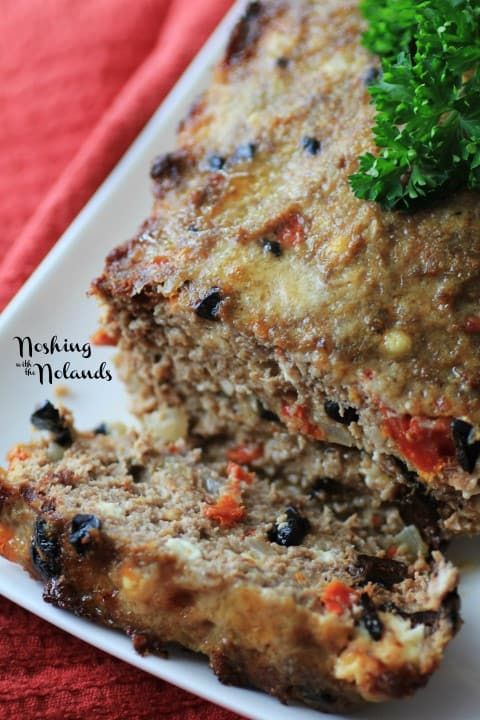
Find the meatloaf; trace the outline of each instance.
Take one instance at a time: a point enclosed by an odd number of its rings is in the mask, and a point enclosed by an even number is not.
[[[70,416],[46,403],[33,417],[36,426],[50,430],[49,436],[12,448],[7,471],[0,471],[0,552],[43,581],[46,601],[130,634],[138,651],[160,651],[166,643],[176,643],[206,655],[221,681],[261,688],[285,701],[299,701],[331,712],[365,701],[380,701],[407,695],[423,685],[441,660],[445,647],[459,626],[456,569],[435,549],[423,542],[415,525],[405,525],[396,507],[372,495],[338,457],[327,472],[345,476],[342,487],[350,486],[350,494],[304,490],[301,483],[290,483],[279,470],[268,483],[253,469],[227,458],[218,441],[209,461],[200,449],[190,449],[182,440],[160,447],[147,432],[112,432],[103,427],[86,434],[73,429]]]
[[[476,192],[454,192],[439,203],[407,213],[385,211],[352,195],[348,179],[357,169],[359,154],[375,150],[372,135],[373,113],[368,88],[378,63],[361,45],[362,22],[355,0],[266,0],[251,3],[235,29],[209,89],[199,98],[180,127],[176,149],[155,159],[151,168],[155,197],[152,212],[135,238],[112,252],[92,289],[105,306],[103,340],[120,345],[120,364],[140,415],[165,402],[187,408],[191,430],[205,436],[236,431],[240,425],[253,429],[261,422],[276,422],[313,442],[326,441],[363,449],[384,466],[394,458],[437,493],[452,487],[468,503],[480,494],[480,206]]]

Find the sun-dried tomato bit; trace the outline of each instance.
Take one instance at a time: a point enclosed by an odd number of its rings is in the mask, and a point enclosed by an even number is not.
[[[263,445],[259,444],[240,444],[226,451],[228,460],[241,465],[247,465],[262,457],[263,453]]]
[[[404,415],[400,416],[388,415],[388,411],[382,411],[387,416],[382,425],[383,432],[393,440],[406,459],[418,470],[425,473],[435,473],[442,469],[449,461],[455,457],[455,447],[452,436],[451,428],[452,418],[428,418],[430,417]]]
[[[15,547],[15,534],[13,530],[8,526],[2,523],[0,526],[0,555],[11,561],[15,561],[17,557],[17,553]]]
[[[21,445],[16,445],[8,452],[7,457],[7,462],[11,465],[18,461],[22,461],[27,460],[30,456],[29,452]]]
[[[227,474],[230,480],[230,484],[232,487],[236,487],[242,482],[251,485],[255,478],[255,474],[247,471],[244,467],[234,462],[229,462],[227,466]]]
[[[308,518],[301,515],[295,507],[289,505],[285,510],[277,519],[267,533],[267,537],[269,541],[284,547],[298,546],[302,544],[306,535],[311,531],[311,526]]]
[[[314,424],[310,419],[306,407],[300,404],[294,404],[292,405],[284,405],[281,409],[281,415],[284,419],[292,428],[294,430],[317,440],[325,440],[325,432],[319,426]]]
[[[167,256],[161,255],[157,255],[152,258],[152,262],[157,265],[161,265],[165,264],[169,262],[169,258]]]
[[[387,558],[391,559],[395,557],[398,551],[398,550],[397,546],[393,545],[392,545],[387,548],[387,549],[385,553]]]
[[[14,534],[11,528],[3,524],[0,524],[0,554],[3,554],[4,548],[7,543],[13,538]]]
[[[206,506],[203,512],[205,516],[225,527],[231,527],[244,519],[246,514],[246,510],[242,503],[242,482],[250,486],[253,482],[255,478],[254,473],[250,473],[243,467],[233,462],[229,462],[227,466],[227,474],[229,482],[225,491],[214,504]]]
[[[358,593],[341,581],[337,580],[332,580],[325,588],[322,593],[321,599],[327,611],[340,615],[351,609],[357,599]]]
[[[305,227],[303,217],[298,213],[293,213],[282,221],[274,230],[275,235],[282,246],[297,246],[304,242],[305,238]]]
[[[115,346],[118,344],[119,336],[118,334],[109,333],[108,331],[103,328],[99,328],[91,337],[90,340],[93,345],[98,346]]]
[[[203,512],[206,517],[216,522],[224,527],[231,527],[240,522],[245,518],[245,509],[236,494],[228,493],[221,496],[215,504],[205,507]]]
[[[464,324],[464,328],[467,333],[471,334],[480,333],[480,316],[470,316],[466,318]]]

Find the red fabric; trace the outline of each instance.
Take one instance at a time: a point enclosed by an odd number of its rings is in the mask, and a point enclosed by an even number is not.
[[[231,0],[2,0],[0,18],[0,216],[2,220],[0,239],[0,308],[5,304],[25,280],[115,164],[231,4]],[[88,718],[128,720],[234,720],[236,716],[139,671],[71,637],[8,602],[0,598],[0,719],[21,718],[28,720],[84,720]]]

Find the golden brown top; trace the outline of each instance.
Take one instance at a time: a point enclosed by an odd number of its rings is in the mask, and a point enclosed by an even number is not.
[[[362,25],[354,0],[273,0],[252,4],[237,27],[211,87],[197,103],[180,129],[177,150],[153,163],[156,198],[153,216],[137,239],[110,255],[106,272],[96,286],[110,296],[169,296],[181,306],[192,307],[215,287],[221,295],[221,321],[287,352],[298,352],[336,384],[359,387],[366,397],[400,412],[461,417],[480,424],[480,211],[477,194],[464,191],[411,215],[383,211],[379,206],[355,199],[347,179],[356,170],[358,155],[373,148],[371,130],[373,114],[367,87],[376,62],[359,43]]]

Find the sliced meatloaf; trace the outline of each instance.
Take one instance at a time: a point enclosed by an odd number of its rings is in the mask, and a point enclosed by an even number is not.
[[[141,432],[148,437],[150,443],[163,444],[181,439],[191,448],[201,447],[204,459],[211,462],[228,460],[246,465],[268,481],[279,473],[291,483],[300,486],[304,492],[325,492],[329,497],[343,495],[346,500],[355,488],[369,492],[380,501],[395,504],[406,524],[415,523],[428,544],[437,548],[445,541],[459,535],[476,534],[480,527],[480,495],[465,500],[461,493],[448,486],[433,491],[418,481],[418,477],[392,456],[376,463],[367,452],[339,445],[310,440],[302,435],[291,433],[270,414],[263,410],[255,414],[256,423],[248,430],[243,422],[237,422],[236,432],[206,436],[189,432],[188,413],[184,406],[164,406],[142,415]],[[203,413],[203,421],[214,424],[216,415],[211,407]]]
[[[234,31],[209,89],[196,103],[180,128],[176,150],[155,159],[151,170],[156,198],[152,213],[135,238],[112,252],[93,290],[105,306],[103,341],[119,344],[125,376],[141,414],[165,401],[187,406],[194,431],[207,435],[258,423],[258,412],[275,416],[293,434],[364,449],[378,460],[395,457],[434,489],[455,488],[466,501],[480,493],[480,207],[477,194],[465,191],[449,195],[439,205],[420,208],[415,213],[386,212],[375,204],[356,200],[347,182],[361,153],[374,150],[371,130],[373,115],[368,90],[377,62],[359,43],[363,27],[355,0],[272,0],[251,3]]]
[[[138,650],[156,650],[170,641],[206,655],[221,680],[228,683],[253,685],[288,701],[298,700],[324,710],[337,710],[365,701],[379,701],[408,695],[424,684],[441,659],[446,645],[458,628],[457,572],[439,551],[428,547],[414,525],[405,525],[396,507],[375,497],[343,467],[340,454],[335,464],[337,475],[345,473],[351,484],[351,495],[305,491],[300,483],[290,483],[278,470],[268,483],[254,470],[224,457],[231,449],[210,448],[210,460],[180,441],[160,449],[147,433],[78,433],[72,428],[68,414],[58,414],[47,404],[34,416],[35,424],[55,434],[11,449],[8,470],[0,475],[0,552],[43,581],[46,601],[130,634]]]

